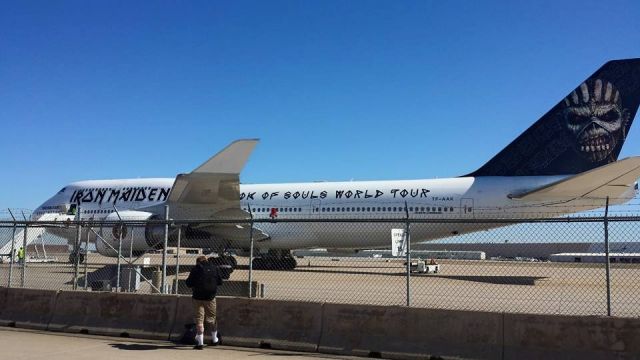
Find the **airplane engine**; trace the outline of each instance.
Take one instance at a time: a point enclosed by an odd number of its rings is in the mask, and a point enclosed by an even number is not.
[[[105,256],[116,257],[118,251],[120,238],[122,239],[121,250],[123,256],[138,256],[151,250],[162,249],[164,244],[164,234],[165,228],[164,224],[150,224],[146,221],[158,220],[162,219],[157,215],[149,212],[139,211],[119,211],[120,217],[115,212],[108,215],[104,221],[110,225],[103,226],[100,230],[101,238],[96,241],[96,249],[101,255]],[[170,227],[169,237],[170,241],[176,236]],[[120,218],[125,222],[120,224]],[[126,223],[131,221],[135,224]]]

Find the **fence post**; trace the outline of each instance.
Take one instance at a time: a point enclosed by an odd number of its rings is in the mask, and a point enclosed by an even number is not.
[[[15,239],[16,227],[17,225],[16,220],[12,213],[10,209],[8,209],[9,212],[13,220],[13,232],[11,240],[10,261],[9,269],[8,288],[11,288],[12,284],[13,266],[14,266],[15,256]]]
[[[410,232],[410,228],[409,215],[407,203],[405,200],[405,207],[406,221],[405,225],[406,247],[406,305],[407,307],[411,306],[411,289],[410,285],[411,255]]]
[[[84,266],[84,281],[83,286],[84,290],[88,290],[88,253],[89,255],[88,249],[90,232],[91,226],[88,230],[87,228],[87,234],[85,242]]]
[[[177,241],[176,260],[176,264],[175,287],[175,294],[179,296],[179,282],[180,258],[181,236],[181,232],[182,226],[178,227]]]
[[[120,278],[121,266],[122,238],[125,227],[125,225],[115,205],[113,207],[115,212],[118,217],[120,222],[114,226],[119,228],[118,235],[118,241],[117,262],[116,271],[117,269],[116,280],[116,292],[120,292]]]
[[[606,273],[606,285],[607,307],[607,316],[611,316],[611,295],[610,272],[610,261],[609,244],[608,221],[609,197],[606,198],[606,203],[604,221],[604,229],[605,251]]]
[[[248,208],[250,216],[250,229],[249,233],[250,247],[249,262],[248,285],[248,297],[252,299],[252,289],[253,267],[254,248],[253,229],[254,224],[253,219],[252,208],[248,204]]]
[[[81,207],[79,206],[77,207],[76,230],[76,235],[74,247],[74,267],[73,286],[73,290],[77,290],[77,285],[79,270],[80,249],[81,239]]]
[[[133,245],[134,241],[133,241],[135,234],[135,229],[136,228],[132,227],[130,240],[129,243],[130,244],[129,249],[129,258],[127,262],[127,292],[131,292],[132,286],[133,275],[132,275],[134,270],[133,259]]]
[[[21,288],[25,287],[26,278],[27,248],[27,241],[28,225],[26,221],[25,220],[25,224],[23,236],[23,247],[22,245],[23,253],[22,262],[21,281]]]
[[[169,205],[165,205],[165,221],[164,242],[162,256],[162,268],[161,291],[162,295],[167,293],[166,279],[167,269],[167,248],[168,244],[169,226]]]

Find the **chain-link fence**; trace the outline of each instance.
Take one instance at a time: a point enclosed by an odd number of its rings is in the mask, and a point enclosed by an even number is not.
[[[184,283],[197,257],[205,254],[229,276],[221,291],[223,295],[262,297],[272,299],[364,304],[395,305],[450,309],[557,314],[640,316],[640,305],[637,295],[640,288],[640,216],[599,216],[582,216],[527,219],[457,219],[369,218],[353,219],[265,218],[207,221],[99,221],[95,220],[38,222],[22,219],[0,220],[0,286],[50,289],[185,294],[191,293]],[[449,234],[442,239],[424,242],[425,234]],[[318,243],[332,244],[322,249],[310,248]],[[392,245],[392,232],[400,239]],[[388,244],[368,247],[361,244]]]

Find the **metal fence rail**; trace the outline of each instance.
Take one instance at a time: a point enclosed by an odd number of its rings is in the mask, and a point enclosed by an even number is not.
[[[334,219],[303,218],[287,219],[235,219],[176,221],[172,220],[134,221],[99,221],[90,219],[62,222],[40,222],[17,218],[0,221],[0,247],[6,250],[0,257],[0,286],[98,291],[189,293],[184,281],[199,254],[211,257],[219,264],[234,264],[227,286],[236,294],[277,299],[365,304],[396,305],[452,309],[557,314],[640,316],[640,306],[637,294],[640,287],[640,216],[610,216],[605,212],[599,216],[505,219],[412,219],[409,215],[392,218]],[[246,229],[241,247],[225,249],[220,240],[195,230],[204,225]],[[267,243],[274,244],[278,239],[261,240],[260,234],[278,233],[295,240],[293,255],[267,264]],[[360,239],[346,238],[347,233],[387,239],[386,249],[341,250],[343,243]],[[391,256],[391,229],[402,229],[407,233],[406,254]],[[440,265],[437,273],[412,273],[410,266],[421,260],[428,264],[432,258]],[[415,234],[448,232],[449,238],[424,243]],[[320,237],[332,238],[336,247],[325,249],[308,249]],[[161,229],[153,233],[162,235],[150,238],[149,228]],[[287,270],[292,258],[298,263],[295,269]],[[148,246],[152,251],[141,251],[140,245]],[[556,253],[566,253],[555,258],[548,256]],[[23,247],[26,256],[17,256]]]

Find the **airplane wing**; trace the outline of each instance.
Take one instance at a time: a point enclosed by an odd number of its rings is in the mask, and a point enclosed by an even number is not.
[[[590,170],[539,188],[518,194],[511,195],[511,198],[519,200],[530,201],[573,200],[580,198],[604,198],[609,197],[615,201],[621,198],[629,198],[633,197],[634,183],[640,176],[640,156],[626,158],[591,170]]]
[[[257,143],[258,139],[244,139],[235,141],[201,165],[188,174],[181,174],[177,176],[168,199],[171,218],[176,219],[207,219],[220,218],[221,212],[235,210],[234,213],[240,211],[239,174]]]
[[[236,224],[229,223],[231,224],[216,224],[212,226],[207,226],[199,227],[198,230],[206,231],[215,237],[222,239],[228,242],[234,247],[233,245],[240,247],[245,246],[249,243],[251,234],[251,227],[250,223]],[[255,242],[262,242],[270,239],[271,236],[258,227],[254,226],[252,235]]]

